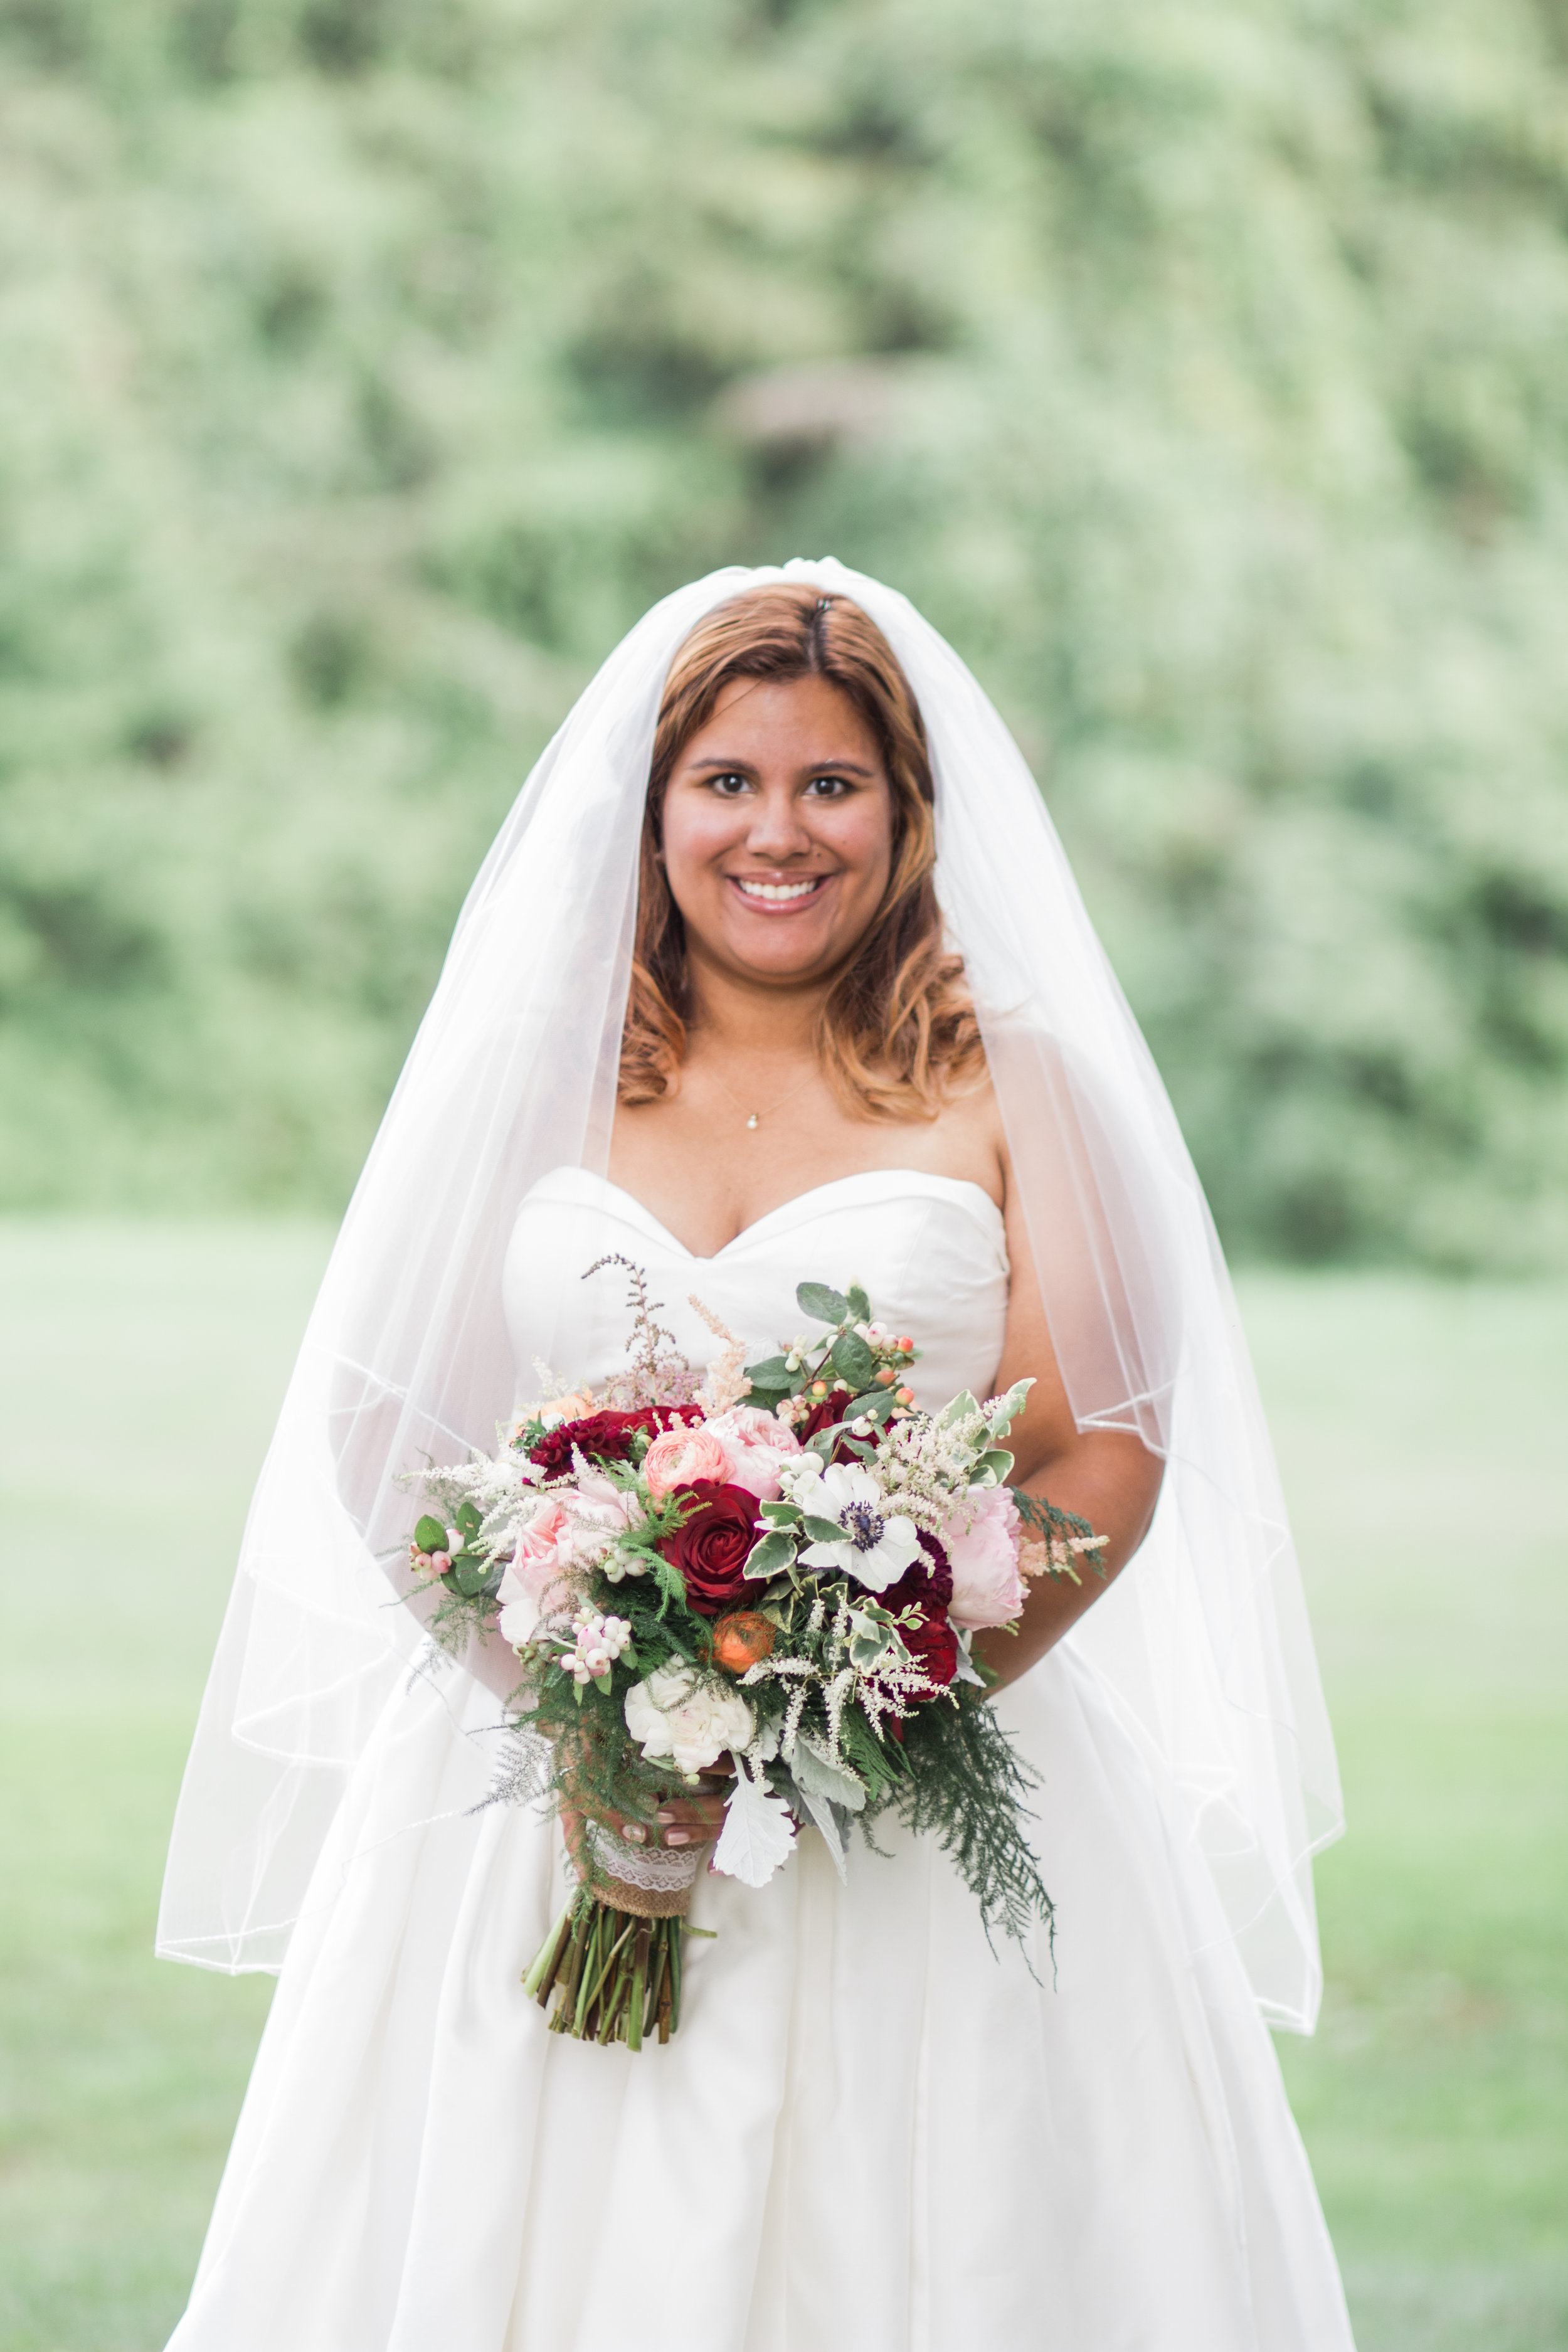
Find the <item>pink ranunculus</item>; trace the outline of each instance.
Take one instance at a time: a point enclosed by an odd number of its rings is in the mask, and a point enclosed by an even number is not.
[[[780,1468],[801,1454],[801,1444],[795,1433],[771,1412],[742,1404],[700,1424],[702,1433],[720,1441],[731,1465],[724,1475],[729,1483],[742,1487],[760,1499],[776,1499],[781,1494]]]
[[[563,1539],[571,1537],[567,1513],[557,1501],[546,1499],[520,1534],[511,1560],[504,1572],[497,1597],[501,1610],[499,1623],[502,1638],[516,1648],[530,1640],[564,1564],[562,1555]]]
[[[1010,1622],[1021,1611],[1027,1592],[1017,1566],[1018,1512],[1012,1496],[1005,1487],[971,1488],[960,1498],[940,1538],[950,1559],[954,1589],[949,1612],[952,1622],[962,1630],[996,1627]]]
[[[642,1465],[651,1498],[658,1502],[675,1489],[706,1480],[721,1484],[731,1482],[731,1456],[722,1442],[702,1426],[672,1429],[651,1442]]]

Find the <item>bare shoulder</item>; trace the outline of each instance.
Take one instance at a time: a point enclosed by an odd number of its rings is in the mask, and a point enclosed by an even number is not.
[[[987,1076],[979,1084],[952,1091],[926,1129],[930,1143],[920,1158],[929,1171],[976,1182],[1005,1210],[1007,1193],[1005,1137],[994,1087]]]

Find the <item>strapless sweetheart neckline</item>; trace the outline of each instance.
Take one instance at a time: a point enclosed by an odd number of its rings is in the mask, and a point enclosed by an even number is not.
[[[704,1255],[689,1248],[634,1192],[596,1171],[584,1169],[556,1172],[576,1176],[614,1195],[684,1258],[695,1265],[717,1264],[730,1253],[810,1211],[815,1211],[829,1197],[881,1184],[887,1199],[901,1198],[928,1190],[936,1197],[951,1198],[977,1212],[989,1232],[1005,1244],[1005,1222],[1001,1209],[983,1185],[973,1181],[910,1169],[894,1168],[858,1171],[809,1188],[753,1220],[711,1255]]]

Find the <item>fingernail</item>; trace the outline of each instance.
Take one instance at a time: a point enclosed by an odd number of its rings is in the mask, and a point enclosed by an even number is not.
[[[669,1811],[660,1811],[656,1815],[656,1820],[661,1823],[669,1823],[676,1818]]]
[[[668,1832],[665,1842],[667,1846],[671,1847],[680,1846],[691,1842],[689,1832],[680,1829],[673,1829]]]
[[[622,1825],[621,1833],[623,1839],[637,1843],[646,1843],[647,1830],[639,1823],[626,1822]]]

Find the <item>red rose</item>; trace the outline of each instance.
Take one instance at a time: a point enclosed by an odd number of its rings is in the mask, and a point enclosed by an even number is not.
[[[558,1424],[531,1447],[529,1456],[550,1478],[570,1475],[574,1447],[590,1460],[628,1460],[633,1435],[643,1431],[652,1437],[678,1425],[702,1420],[702,1409],[693,1403],[603,1412]]]
[[[677,1497],[691,1515],[659,1544],[663,1556],[679,1569],[685,1580],[689,1607],[708,1617],[722,1615],[760,1588],[743,1574],[744,1562],[758,1538],[757,1498],[742,1487],[703,1479],[677,1490]]]

